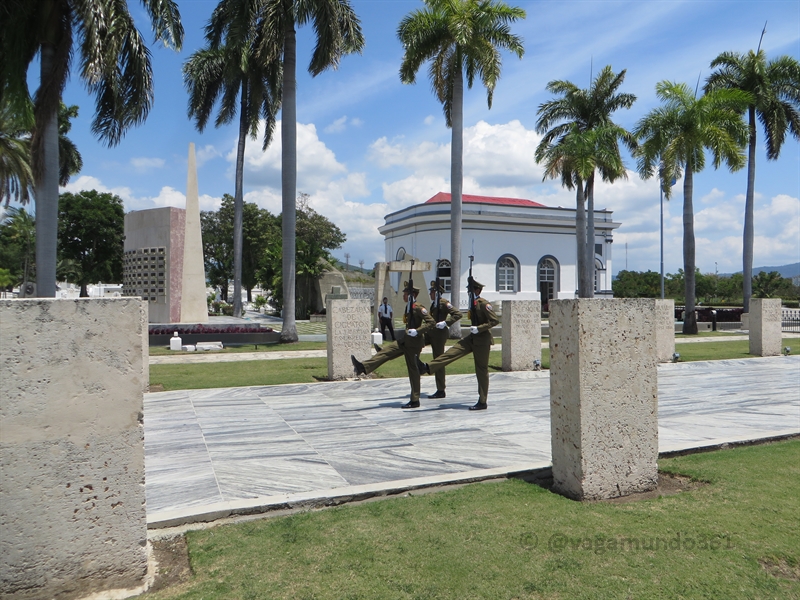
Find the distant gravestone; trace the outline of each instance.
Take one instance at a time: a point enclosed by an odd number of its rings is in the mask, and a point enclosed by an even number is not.
[[[749,323],[749,353],[758,356],[775,356],[781,353],[782,334],[781,319],[782,306],[780,298],[774,299],[751,298],[750,302]]]
[[[658,405],[655,306],[653,299],[580,299],[550,301],[550,329],[551,435],[554,490],[563,495],[580,500],[606,499],[654,489],[657,483],[658,430],[657,417]]]
[[[327,337],[328,377],[332,380],[339,380],[353,377],[354,373],[351,357],[353,354],[362,361],[371,355],[371,310],[369,301],[361,299],[329,299],[326,306],[327,320]]]
[[[527,371],[534,370],[536,361],[541,361],[541,302],[537,300],[519,300],[515,301],[505,300],[501,302],[502,314],[502,371]]]
[[[655,299],[656,336],[657,354],[658,362],[671,362],[675,349],[675,331],[674,300],[670,299]]]

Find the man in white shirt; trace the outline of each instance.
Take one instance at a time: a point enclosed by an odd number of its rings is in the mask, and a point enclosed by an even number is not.
[[[392,339],[394,342],[395,338],[393,328],[393,313],[391,305],[389,305],[387,297],[384,297],[382,303],[379,307],[379,316],[381,332],[383,339],[386,340],[385,329],[388,327]]]

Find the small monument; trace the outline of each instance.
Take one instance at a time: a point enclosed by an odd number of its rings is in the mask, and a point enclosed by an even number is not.
[[[750,302],[749,323],[749,353],[758,356],[775,356],[781,354],[782,332],[781,322],[782,310],[781,298],[773,299],[751,298]]]
[[[536,361],[541,361],[541,302],[537,300],[521,300],[515,301],[505,300],[501,302],[502,314],[502,371],[529,371],[536,369]]]
[[[326,308],[327,318],[327,337],[328,379],[333,380],[340,380],[353,377],[354,372],[351,355],[363,360],[371,355],[371,311],[369,301],[364,299],[328,299]]]
[[[671,362],[675,349],[675,333],[674,300],[670,299],[655,299],[656,323],[656,332],[657,357],[659,363]]]
[[[578,299],[550,301],[550,377],[551,435],[554,489],[565,496],[577,499],[606,499],[654,489],[657,484],[658,424],[657,360],[656,349],[656,314],[654,300],[640,299]]]

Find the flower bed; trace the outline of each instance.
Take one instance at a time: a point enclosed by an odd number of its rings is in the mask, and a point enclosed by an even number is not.
[[[239,345],[279,343],[280,333],[270,328],[256,325],[230,325],[226,324],[216,325],[203,324],[187,325],[158,325],[149,327],[149,346],[169,346],[170,340],[176,331],[181,339],[183,345],[201,342],[221,341],[224,346]]]

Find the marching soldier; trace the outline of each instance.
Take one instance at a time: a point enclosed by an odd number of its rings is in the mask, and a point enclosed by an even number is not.
[[[357,375],[371,373],[384,363],[404,355],[406,362],[411,389],[411,396],[409,402],[400,407],[404,409],[420,407],[420,374],[417,367],[417,357],[424,346],[425,333],[435,327],[436,323],[423,305],[416,303],[416,299],[420,292],[419,288],[412,287],[406,281],[404,292],[404,300],[406,304],[406,311],[404,318],[406,325],[406,333],[402,340],[390,343],[373,356],[361,363],[352,355],[350,356]],[[409,302],[410,294],[413,300]]]
[[[487,406],[488,389],[489,385],[488,368],[489,355],[493,340],[491,329],[501,323],[488,300],[479,297],[484,286],[470,277],[470,284],[474,297],[469,312],[472,324],[470,334],[451,347],[448,351],[426,364],[418,360],[419,371],[424,374],[436,373],[452,362],[472,353],[473,357],[478,384],[479,398],[477,403],[469,408],[472,410],[485,410]]]
[[[437,285],[437,281],[431,281],[429,290],[432,303],[430,311],[431,315],[436,322],[435,328],[428,331],[427,342],[431,347],[434,359],[444,353],[445,345],[449,335],[449,327],[462,318],[462,313],[446,299],[441,296],[445,291],[441,283]],[[445,398],[445,368],[435,372],[436,388],[436,393],[428,395],[428,398]]]

